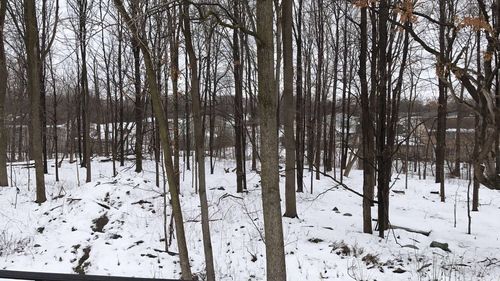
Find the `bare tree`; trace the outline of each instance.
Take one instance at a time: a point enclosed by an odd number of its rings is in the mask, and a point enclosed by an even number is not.
[[[293,20],[292,9],[293,4],[292,0],[284,0],[282,3],[282,29],[284,72],[284,128],[285,140],[286,158],[285,171],[286,177],[285,188],[286,210],[284,216],[293,218],[297,217],[295,183],[295,158],[294,125],[294,110],[295,110],[293,98],[293,82],[294,78],[293,67],[292,25]]]
[[[277,121],[276,111],[277,107],[275,90],[274,71],[273,30],[273,4],[272,0],[257,0],[257,50],[258,72],[258,98],[261,134],[260,139],[261,146],[260,151],[262,171],[261,173],[262,195],[264,219],[266,254],[266,266],[267,280],[271,281],[286,280],[286,272],[280,198],[278,166]]]
[[[361,44],[359,58],[360,64],[359,73],[361,88],[361,96],[362,116],[361,121],[363,140],[362,138],[363,172],[363,231],[366,233],[372,233],[371,216],[371,198],[373,198],[373,191],[375,183],[374,141],[373,120],[371,113],[367,76],[368,44],[367,17],[367,6],[361,6],[360,41]]]
[[[46,201],[44,174],[42,146],[35,144],[40,144],[42,140],[40,116],[40,84],[39,61],[38,32],[36,12],[35,1],[26,0],[24,3],[24,21],[26,28],[25,41],[27,57],[27,69],[28,91],[30,97],[31,143],[33,144],[31,152],[35,163],[36,181],[36,203],[42,203]]]
[[[237,29],[233,29],[233,40],[232,45],[233,57],[235,90],[234,105],[235,138],[235,149],[237,184],[237,192],[240,193],[246,190],[246,174],[244,169],[245,165],[245,150],[246,146],[244,142],[245,138],[244,139],[243,116],[243,74],[242,61],[240,51],[240,31]],[[233,4],[235,16],[239,18],[240,11],[238,1]]]
[[[182,279],[190,280],[192,277],[187,246],[186,242],[183,219],[179,196],[179,188],[178,183],[175,177],[175,172],[172,160],[172,153],[170,136],[167,129],[167,120],[163,109],[152,59],[150,55],[150,49],[142,35],[126,10],[121,0],[113,0],[118,11],[124,19],[126,24],[132,35],[139,43],[144,60],[147,76],[147,82],[149,86],[152,102],[154,114],[157,120],[160,139],[164,155],[164,162],[171,198],[173,212],[173,216],[175,220],[175,227],[177,238],[177,243],[180,257],[181,273]]]
[[[199,91],[200,85],[198,74],[198,67],[196,54],[193,46],[189,14],[189,5],[186,0],[183,3],[183,12],[182,16],[183,22],[183,32],[185,40],[186,48],[189,58],[189,66],[191,70],[191,92],[193,119],[194,127],[196,160],[198,167],[198,180],[199,194],[201,209],[203,241],[206,267],[207,281],[215,281],[215,273],[209,222],[209,218],[208,205],[206,191],[205,164],[205,156],[203,123],[201,113],[201,103]]]
[[[0,133],[0,186],[8,186],[7,161],[7,147],[8,137],[5,125],[5,101],[7,89],[7,75],[6,58],[4,44],[4,27],[6,14],[7,4],[7,0],[1,0],[0,3]]]
[[[303,89],[303,75],[302,50],[303,46],[302,39],[303,4],[303,0],[299,0],[296,15],[296,32],[295,36],[296,46],[296,66],[297,70],[296,79],[296,129],[296,149],[297,187],[297,192],[303,192],[304,153],[305,145],[304,119],[305,111]]]
[[[141,64],[140,57],[140,51],[139,44],[133,36],[131,39],[132,50],[134,61],[134,78],[135,100],[135,123],[136,129],[135,154],[136,160],[135,171],[138,173],[142,172],[142,163],[143,155],[142,157],[143,139],[143,121],[144,115],[143,111],[144,103],[142,95],[141,82],[141,73],[140,68]],[[133,17],[138,17],[139,2],[135,1],[131,1],[131,11]]]

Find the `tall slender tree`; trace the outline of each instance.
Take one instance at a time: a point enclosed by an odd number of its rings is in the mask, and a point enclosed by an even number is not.
[[[361,104],[362,116],[361,120],[362,132],[363,178],[363,232],[368,233],[372,233],[371,216],[371,199],[373,196],[373,189],[375,184],[374,147],[373,119],[370,112],[369,91],[367,78],[368,44],[367,17],[367,6],[361,6],[360,39],[360,44],[361,44],[359,56],[360,63],[359,72],[361,91]]]
[[[144,115],[143,110],[144,104],[141,87],[141,72],[140,68],[141,64],[140,57],[140,51],[139,44],[133,36],[131,39],[132,50],[134,62],[134,78],[135,100],[134,110],[135,114],[136,137],[135,146],[135,154],[136,160],[135,171],[138,173],[142,172],[142,163],[143,133],[143,121]],[[136,1],[131,1],[131,11],[133,17],[139,17],[139,3]]]
[[[27,58],[27,79],[28,88],[27,88],[30,98],[30,113],[31,124],[30,122],[31,138],[30,143],[36,145],[32,145],[31,154],[31,158],[35,161],[36,185],[36,203],[42,203],[46,201],[43,159],[42,147],[35,144],[40,144],[42,139],[41,131],[40,110],[40,72],[39,63],[38,30],[35,0],[24,0],[24,22],[26,27],[25,42]]]
[[[245,151],[244,135],[243,120],[243,70],[240,49],[240,33],[238,29],[233,29],[233,40],[232,44],[234,75],[235,87],[234,108],[235,130],[235,149],[237,184],[237,192],[240,193],[246,190],[246,174],[244,169]],[[233,6],[235,17],[239,17],[240,11],[238,1],[235,1]]]
[[[447,0],[439,0],[439,18],[440,22],[439,33],[439,54],[437,66],[439,95],[438,100],[438,114],[437,119],[436,142],[436,183],[440,183],[440,194],[441,202],[445,202],[444,175],[444,170],[446,138],[447,91],[447,80],[445,70],[446,40],[445,29],[446,29],[445,24],[447,17],[447,6],[446,4]]]
[[[303,94],[303,74],[302,51],[303,46],[302,39],[303,4],[303,0],[299,0],[296,15],[296,34],[295,38],[296,44],[296,91],[296,141],[296,158],[297,192],[303,192],[304,153],[305,146],[304,145],[305,140],[304,125],[304,120],[305,110]]]
[[[113,0],[118,11],[125,21],[125,23],[133,36],[138,40],[141,51],[143,55],[144,62],[146,69],[146,74],[147,81],[150,91],[154,115],[158,123],[159,135],[164,156],[163,159],[167,177],[173,212],[173,216],[175,220],[175,230],[177,238],[177,244],[179,253],[182,279],[188,280],[192,279],[189,257],[185,235],[184,224],[181,205],[180,203],[178,182],[175,178],[175,173],[172,158],[172,152],[170,136],[167,129],[167,119],[164,112],[157,83],[155,70],[153,65],[153,61],[150,55],[150,49],[144,38],[141,37],[136,25],[126,10],[121,0]]]
[[[284,216],[294,218],[292,217],[297,217],[295,183],[295,156],[294,127],[294,116],[295,110],[293,96],[293,82],[294,78],[293,63],[293,51],[292,32],[293,16],[292,12],[293,0],[282,0],[282,29],[283,51],[284,73],[284,128],[286,156],[285,171],[286,178],[285,187],[286,210]]]
[[[208,204],[206,190],[205,159],[204,134],[201,107],[200,90],[200,83],[198,73],[198,63],[192,40],[191,26],[189,15],[189,3],[185,0],[183,3],[183,11],[182,15],[183,27],[183,31],[186,49],[189,57],[189,63],[191,78],[191,93],[195,143],[195,154],[197,165],[199,194],[201,209],[203,242],[204,248],[206,271],[208,281],[215,281],[215,276],[214,261],[210,231]]]
[[[8,186],[7,161],[7,147],[8,137],[5,125],[5,101],[7,89],[7,73],[6,58],[4,44],[4,27],[6,14],[7,4],[7,0],[1,0],[0,3],[0,133],[0,186]]]
[[[258,100],[260,119],[260,128],[261,132],[260,137],[260,151],[262,171],[261,174],[262,196],[264,219],[265,247],[266,245],[266,268],[267,280],[271,281],[286,280],[286,271],[280,198],[278,166],[278,150],[277,119],[276,112],[277,108],[274,75],[273,20],[273,0],[257,0],[256,12],[257,14],[257,53],[258,75]]]

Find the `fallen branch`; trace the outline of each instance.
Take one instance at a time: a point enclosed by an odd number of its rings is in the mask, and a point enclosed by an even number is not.
[[[420,272],[424,269],[432,265],[431,263],[428,263],[424,265],[417,270],[417,272]]]
[[[403,230],[408,232],[420,234],[425,236],[429,236],[432,231],[427,231],[419,230],[407,227],[395,225],[393,224],[389,224],[389,228],[392,229],[398,229]],[[372,219],[373,221],[378,222],[378,220],[376,219]]]
[[[221,196],[218,200],[217,205],[219,205],[221,200],[226,198],[231,197],[237,199],[243,200],[243,198],[241,197],[235,196],[228,193],[225,193],[225,194]]]
[[[397,229],[406,230],[404,231],[420,234],[425,236],[429,236],[431,232],[432,231],[424,231],[410,228],[401,226],[392,225],[389,227],[393,229]]]

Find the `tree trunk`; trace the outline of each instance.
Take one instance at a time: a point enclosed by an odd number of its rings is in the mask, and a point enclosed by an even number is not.
[[[437,66],[438,78],[439,79],[438,84],[439,93],[438,102],[438,113],[437,120],[436,141],[436,183],[441,183],[440,194],[441,202],[445,202],[444,175],[445,149],[446,127],[447,96],[446,77],[444,66],[446,49],[445,26],[440,24],[439,37],[439,43],[440,53]],[[440,21],[443,25],[446,20],[446,0],[439,0],[439,7]]]
[[[24,19],[26,28],[25,41],[27,57],[27,73],[28,91],[30,98],[30,106],[31,112],[30,116],[31,122],[31,144],[40,144],[42,140],[41,132],[40,111],[40,92],[39,63],[38,32],[36,13],[35,1],[28,1],[24,1]],[[39,145],[32,145],[32,157],[35,161],[36,183],[36,203],[42,203],[46,201],[44,175],[43,158],[42,147]]]
[[[56,182],[59,182],[59,173],[58,152],[59,152],[58,147],[58,133],[57,124],[58,120],[57,109],[58,104],[56,88],[56,84],[53,65],[52,60],[52,53],[49,54],[50,67],[50,71],[52,83],[53,97],[53,137],[55,152],[55,172]]]
[[[327,124],[322,124],[323,106],[325,99],[323,84],[324,58],[324,26],[323,22],[324,22],[323,0],[317,0],[317,30],[317,42],[318,48],[317,61],[316,85],[315,104],[315,125],[316,123],[315,150],[314,163],[316,171],[315,176],[318,181],[320,178],[320,171],[321,149],[322,126]]]
[[[179,66],[179,54],[178,34],[177,29],[178,23],[176,17],[176,9],[173,9],[174,15],[171,14],[170,10],[167,11],[168,24],[169,32],[169,43],[170,57],[171,63],[170,68],[172,84],[173,105],[173,130],[174,140],[173,144],[174,150],[173,152],[174,156],[174,165],[175,177],[178,183],[179,181],[179,93],[178,88]]]
[[[138,173],[142,172],[142,165],[143,129],[143,117],[144,115],[143,110],[144,104],[142,96],[141,85],[140,58],[140,52],[139,43],[132,37],[132,49],[134,60],[134,76],[135,98],[135,111],[136,131],[135,154],[136,157],[135,162],[136,160],[135,172]],[[133,1],[131,6],[133,15],[138,16],[137,5],[139,4]]]
[[[94,57],[94,63],[93,61],[94,67],[93,71],[94,81],[94,89],[95,99],[97,103],[95,105],[96,109],[95,116],[96,114],[95,120],[96,126],[97,140],[96,147],[95,151],[97,155],[102,155],[102,143],[101,122],[102,124],[101,114],[102,110],[100,100],[101,102],[100,96],[99,79],[98,72],[97,59],[98,58]]]
[[[7,87],[7,72],[5,51],[4,44],[4,27],[6,12],[7,4],[7,0],[1,0],[0,3],[0,186],[8,186],[7,159],[7,146],[8,136],[7,131],[5,125],[5,102]]]
[[[361,34],[360,41],[361,45],[359,57],[360,62],[359,73],[361,88],[361,101],[362,119],[361,117],[362,135],[363,175],[363,233],[372,233],[371,204],[371,200],[373,197],[373,191],[375,183],[375,178],[373,142],[374,137],[373,130],[373,121],[371,117],[370,110],[368,84],[366,71],[367,67],[368,53],[367,14],[367,8],[363,7],[361,10],[361,24],[360,22]]]
[[[297,48],[296,53],[297,64],[296,89],[296,160],[297,174],[296,172],[297,180],[297,192],[303,192],[303,188],[304,184],[303,180],[304,162],[304,113],[305,111],[303,93],[303,74],[302,51],[302,18],[303,0],[298,0],[297,21],[296,31],[297,29],[296,44]]]
[[[258,88],[259,108],[261,132],[261,151],[260,149],[262,171],[261,174],[262,194],[266,255],[266,268],[267,280],[271,281],[286,280],[286,271],[282,223],[280,201],[280,196],[278,166],[278,140],[276,116],[276,96],[274,76],[273,26],[273,4],[272,0],[257,0],[257,32],[258,36],[257,47],[258,77]]]
[[[293,20],[292,9],[293,4],[292,0],[283,0],[282,5],[282,29],[283,51],[284,73],[284,131],[286,155],[285,172],[286,176],[285,189],[286,208],[284,216],[292,218],[297,217],[295,184],[295,155],[294,128],[294,109],[295,111],[293,96],[293,81],[294,77],[293,68],[292,24]]]
[[[83,132],[84,160],[86,171],[86,182],[91,182],[91,163],[90,130],[89,94],[88,77],[86,56],[87,56],[86,48],[87,44],[87,14],[88,10],[87,1],[79,1],[79,23],[78,38],[80,46],[81,62],[81,77],[80,82],[82,101],[82,109]]]
[[[204,155],[205,151],[204,144],[204,132],[202,127],[201,104],[199,90],[199,83],[197,60],[192,41],[189,13],[189,5],[186,0],[184,3],[183,16],[183,31],[185,39],[187,52],[189,57],[189,66],[191,70],[191,89],[192,107],[195,138],[196,160],[198,167],[198,180],[199,194],[201,209],[201,217],[203,240],[205,258],[206,272],[207,281],[215,281],[215,273],[209,222],[209,214],[206,190],[205,169],[205,159]]]
[[[388,229],[388,221],[389,215],[387,207],[388,205],[386,201],[388,199],[389,187],[389,179],[391,166],[388,160],[389,154],[387,150],[386,144],[387,124],[386,124],[387,87],[388,76],[387,69],[387,58],[386,53],[388,32],[387,31],[387,22],[389,18],[389,6],[387,0],[381,0],[379,4],[379,14],[378,25],[379,29],[378,60],[379,58],[378,67],[378,108],[377,137],[377,152],[378,174],[377,178],[378,190],[378,211],[379,237],[384,238],[384,230]]]
[[[239,31],[235,29],[233,31],[233,42],[232,46],[233,58],[234,78],[235,86],[234,109],[235,131],[235,147],[236,169],[237,192],[240,193],[246,190],[246,174],[244,170],[244,156],[245,152],[244,150],[245,146],[244,142],[243,117],[243,87],[242,64],[240,53]],[[238,3],[237,2],[233,4],[235,16],[239,17]]]
[[[336,95],[337,91],[338,78],[337,74],[339,54],[339,24],[338,11],[335,11],[336,25],[335,37],[334,50],[335,52],[334,57],[333,70],[334,74],[333,81],[333,96],[332,101],[330,121],[329,134],[329,141],[328,145],[329,147],[327,159],[325,166],[327,171],[333,171],[335,177],[335,170],[336,140],[336,103],[337,99]]]
[[[160,138],[164,154],[164,161],[171,198],[172,210],[175,221],[175,228],[180,259],[181,273],[182,279],[188,280],[192,279],[192,277],[184,228],[184,224],[179,196],[178,184],[175,178],[175,173],[172,161],[172,157],[171,142],[169,134],[166,128],[167,119],[163,110],[152,60],[150,56],[150,50],[146,44],[139,36],[136,26],[126,11],[121,0],[114,0],[114,4],[119,12],[123,17],[134,38],[139,41],[139,45],[143,54],[144,61],[146,68],[147,80],[150,90],[153,108],[153,112],[157,118]]]

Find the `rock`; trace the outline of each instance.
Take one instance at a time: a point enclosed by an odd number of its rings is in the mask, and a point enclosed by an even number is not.
[[[351,217],[353,215],[350,213],[344,213],[343,216],[347,216]]]
[[[398,268],[393,271],[393,273],[396,273],[401,274],[406,272],[407,271],[403,269],[398,267]]]
[[[317,238],[312,238],[308,239],[309,242],[314,243],[319,243],[324,241],[323,239]]]
[[[448,243],[443,243],[435,241],[432,241],[430,245],[431,248],[438,248],[442,249],[442,250],[447,252],[451,252],[451,249],[450,251]]]

